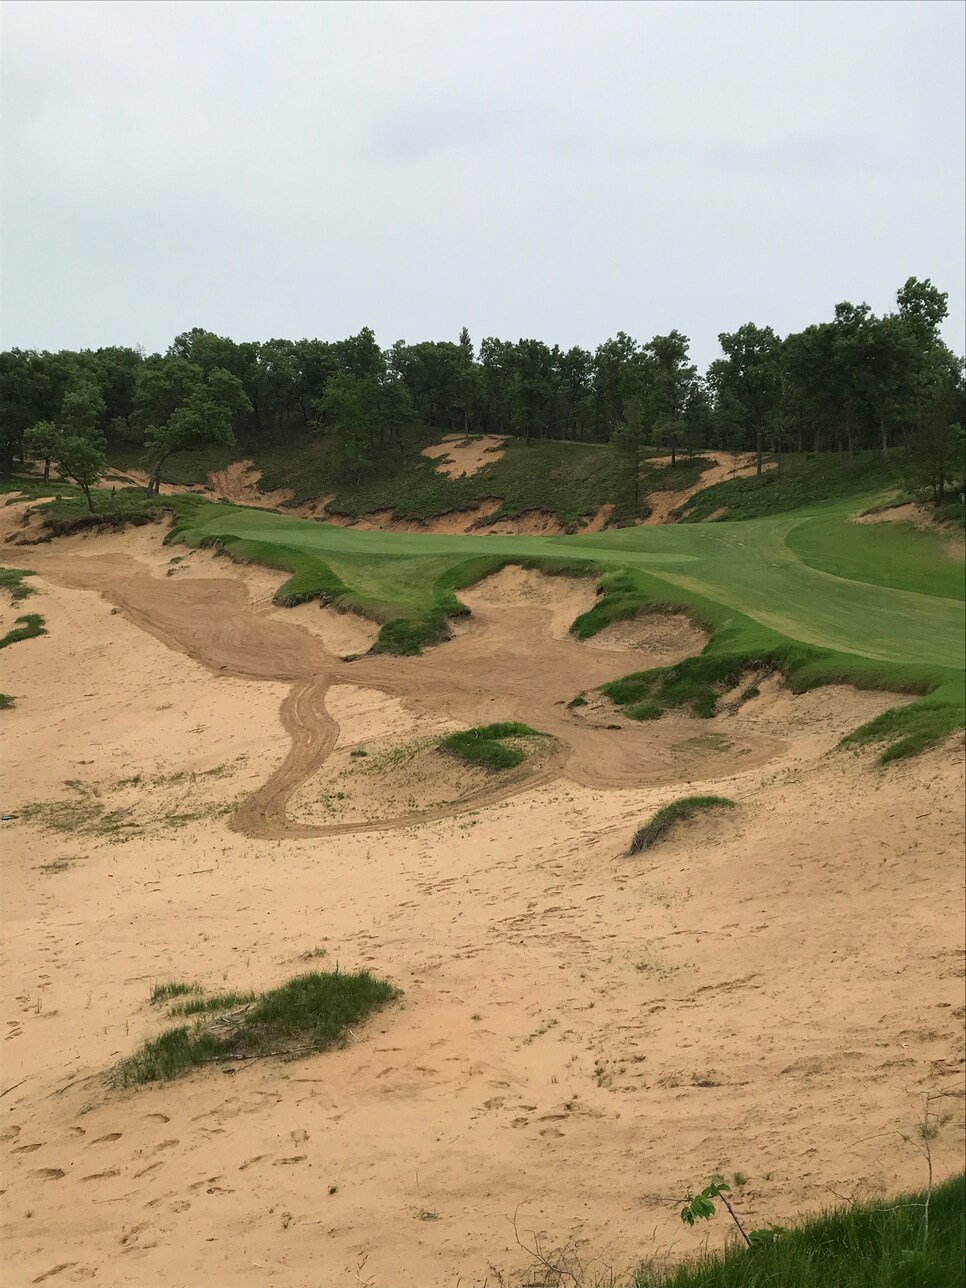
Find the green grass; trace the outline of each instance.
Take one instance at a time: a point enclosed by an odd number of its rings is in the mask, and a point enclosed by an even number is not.
[[[457,757],[468,764],[494,770],[503,770],[519,766],[526,758],[525,752],[517,746],[505,746],[505,740],[546,736],[519,722],[501,722],[472,728],[449,735],[438,742],[439,749]]]
[[[13,696],[4,693],[0,693],[0,710],[7,710],[15,708],[15,700]]]
[[[678,799],[659,809],[644,826],[636,832],[629,846],[628,854],[634,855],[649,849],[667,834],[674,824],[688,820],[701,811],[722,808],[735,809],[735,802],[727,798],[713,795],[696,795]]]
[[[188,1001],[176,1004],[168,1009],[171,1017],[210,1014],[236,1009],[256,1000],[256,995],[252,993],[244,994],[229,992],[205,997],[201,996],[195,997]]]
[[[0,650],[17,642],[47,634],[43,618],[40,614],[31,613],[19,616],[15,620],[15,625],[0,638]]]
[[[151,1005],[158,1005],[177,997],[197,994],[202,991],[200,985],[193,983],[170,981],[153,986],[150,998]]]
[[[327,1050],[343,1042],[347,1032],[374,1011],[398,996],[397,989],[364,971],[349,975],[338,971],[305,973],[257,997],[236,1014],[224,1012],[216,1020],[199,1020],[192,1026],[177,1026],[146,1043],[119,1067],[119,1078],[124,1085],[168,1080],[208,1062],[237,1060],[269,1055],[292,1056]]]
[[[914,694],[922,699],[865,728],[862,737],[883,742],[888,755],[911,753],[964,723],[962,570],[930,535],[889,528],[880,546],[874,541],[881,528],[852,524],[849,516],[860,507],[853,499],[739,523],[637,527],[556,538],[361,532],[268,512],[212,504],[197,496],[166,498],[178,514],[170,538],[191,545],[218,543],[233,557],[263,562],[293,574],[276,595],[282,601],[318,595],[384,623],[376,650],[413,654],[449,635],[449,618],[464,611],[458,592],[508,563],[538,566],[548,572],[596,577],[602,592],[592,609],[574,622],[573,634],[586,639],[609,623],[650,611],[682,611],[710,633],[705,652],[682,663],[627,677],[604,690],[637,718],[655,718],[673,706],[712,716],[719,695],[749,671],[781,670],[795,691],[837,682]]]
[[[934,1188],[930,1202],[928,1239],[923,1246],[923,1193],[832,1209],[799,1224],[765,1246],[750,1249],[736,1243],[724,1252],[699,1254],[670,1271],[638,1271],[632,1288],[962,1288],[966,1245],[964,1217],[966,1182],[961,1174]]]
[[[5,590],[9,593],[14,603],[18,603],[35,592],[35,588],[24,579],[35,575],[33,571],[14,568],[0,567],[0,589]]]
[[[902,486],[904,464],[901,452],[895,451],[884,458],[868,453],[857,454],[851,468],[834,453],[824,453],[817,456],[807,453],[782,456],[780,469],[768,469],[761,475],[728,480],[699,491],[682,508],[684,522],[702,521],[719,508],[727,507],[727,520],[740,520],[786,513],[833,500],[866,496],[874,492]]]

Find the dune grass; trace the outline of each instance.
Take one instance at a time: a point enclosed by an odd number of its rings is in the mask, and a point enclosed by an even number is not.
[[[628,855],[634,855],[649,849],[667,834],[674,824],[685,821],[706,810],[723,808],[730,809],[735,808],[735,802],[727,798],[714,795],[696,795],[677,799],[657,811],[644,826],[635,833],[628,850]]]
[[[454,733],[442,739],[438,745],[440,750],[455,756],[468,764],[492,770],[503,770],[519,766],[526,758],[526,754],[520,747],[506,746],[504,740],[512,738],[546,737],[523,723],[515,722],[499,722]]]
[[[174,998],[202,993],[201,986],[196,983],[189,983],[181,981],[167,981],[153,986],[149,999],[152,1005],[160,1005]]]
[[[119,1081],[124,1085],[169,1080],[205,1063],[255,1058],[268,1055],[293,1056],[327,1050],[343,1041],[348,1030],[375,1010],[398,996],[397,989],[363,971],[351,975],[337,971],[302,974],[276,989],[251,998],[244,994],[237,1012],[210,1005],[185,1014],[223,1012],[214,1019],[198,1019],[194,1025],[173,1027],[145,1044],[118,1067]],[[161,1001],[199,991],[192,985],[166,984],[156,986],[151,999]]]
[[[40,614],[30,613],[16,617],[14,626],[0,638],[0,650],[17,642],[47,634],[44,619]]]
[[[964,1220],[966,1178],[961,1174],[936,1187],[930,1197],[928,1235],[924,1231],[924,1194],[918,1193],[875,1202],[831,1209],[798,1225],[763,1246],[750,1248],[737,1244],[722,1252],[701,1254],[668,1271],[639,1270],[632,1288],[962,1288],[966,1249],[966,1224]]]

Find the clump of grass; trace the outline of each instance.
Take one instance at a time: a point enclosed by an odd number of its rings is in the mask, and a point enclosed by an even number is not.
[[[119,1067],[119,1078],[124,1085],[168,1080],[204,1063],[273,1055],[292,1056],[326,1050],[342,1042],[347,1032],[373,1011],[399,996],[391,984],[374,978],[366,971],[346,975],[338,971],[304,974],[247,1002],[239,1012],[224,1012],[216,1019],[199,1020],[193,1027],[178,1026],[149,1041]]]
[[[735,802],[727,798],[711,795],[703,796],[699,795],[681,798],[659,809],[646,824],[635,833],[628,851],[628,855],[634,855],[650,848],[659,840],[664,837],[675,823],[688,820],[702,810],[721,808],[735,808]]]
[[[355,748],[350,753],[350,758],[365,758],[369,754],[367,750],[360,748]]]
[[[6,710],[14,708],[15,702],[13,696],[4,693],[0,693],[0,710]]]
[[[214,1013],[236,1009],[257,999],[254,993],[241,994],[229,992],[208,997],[198,996],[186,1002],[176,1004],[168,1010],[170,1016],[185,1016]]]
[[[152,988],[150,999],[151,1005],[158,1005],[177,997],[195,994],[200,994],[202,990],[200,984],[177,981],[170,981],[157,984]]]
[[[575,697],[567,704],[570,709],[578,708],[587,705],[587,698],[582,694],[580,694]]]
[[[521,764],[526,758],[524,751],[518,747],[504,745],[504,740],[510,738],[544,737],[527,725],[517,722],[501,722],[460,731],[444,738],[438,744],[440,750],[456,756],[469,764],[493,770],[505,770]]]
[[[929,1201],[928,1238],[923,1238],[923,1215],[926,1196],[922,1193],[831,1209],[751,1248],[738,1243],[720,1252],[705,1252],[670,1270],[638,1270],[632,1288],[907,1288],[962,1288],[962,1267],[966,1258],[966,1177],[961,1173],[933,1189]]]
[[[741,696],[741,700],[746,701],[754,698],[760,695],[761,689],[756,685],[751,685],[742,692]]]
[[[19,616],[16,620],[13,628],[0,638],[0,649],[4,648],[17,642],[47,634],[44,624],[44,619],[40,614],[31,613]]]
[[[4,567],[0,566],[0,589],[6,589],[10,594],[12,599],[15,603],[19,602],[35,592],[35,588],[23,579],[36,575],[32,570],[28,570]]]

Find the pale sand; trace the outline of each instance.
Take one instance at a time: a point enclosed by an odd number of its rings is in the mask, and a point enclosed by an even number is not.
[[[490,435],[472,438],[459,434],[447,434],[439,444],[429,446],[423,449],[421,455],[436,460],[436,471],[452,478],[456,478],[473,475],[485,466],[498,460],[505,454],[505,437]]]
[[[272,576],[197,552],[169,578],[171,552],[157,527],[30,550],[50,635],[5,649],[3,690],[18,695],[17,709],[4,713],[4,812],[97,789],[104,809],[126,809],[132,840],[53,832],[39,820],[4,823],[6,1040],[0,1121],[5,1176],[4,1283],[127,1285],[481,1287],[496,1264],[513,1284],[526,1267],[510,1219],[624,1270],[644,1256],[725,1236],[722,1222],[693,1236],[677,1220],[677,1199],[720,1167],[750,1174],[742,1208],[753,1225],[783,1219],[846,1195],[922,1183],[922,1159],[894,1133],[917,1119],[926,1090],[962,1092],[962,748],[958,741],[882,770],[864,753],[834,751],[838,736],[895,699],[831,687],[794,699],[771,677],[758,698],[711,723],[682,717],[612,731],[556,702],[641,664],[648,625],[672,630],[671,619],[642,618],[625,651],[588,648],[561,634],[566,612],[583,607],[594,585],[506,572],[466,593],[472,629],[423,658],[337,661],[320,633],[270,604]],[[127,1093],[106,1090],[100,1074],[160,1026],[146,999],[155,981],[195,978],[212,989],[269,987],[306,968],[299,955],[319,946],[344,970],[365,966],[403,987],[404,999],[366,1024],[345,1049],[288,1064],[257,1061]],[[474,807],[381,831],[301,822],[302,795],[336,776],[355,745],[372,753],[483,716],[521,718],[561,739],[558,757]],[[636,859],[623,857],[632,832],[660,803],[702,790],[733,796],[741,809],[701,819]],[[951,1099],[955,1119],[935,1142],[940,1176],[961,1165],[962,1104]],[[392,812],[390,776],[360,774],[359,809]],[[476,790],[456,777],[439,789]]]

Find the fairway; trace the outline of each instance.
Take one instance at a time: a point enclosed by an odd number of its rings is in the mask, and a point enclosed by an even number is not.
[[[781,638],[859,658],[929,670],[962,670],[964,647],[964,568],[946,555],[940,536],[914,531],[874,531],[848,521],[855,502],[744,522],[626,528],[587,536],[445,536],[359,531],[261,511],[211,504],[185,505],[178,525],[181,538],[195,545],[214,538],[243,543],[237,553],[298,572],[299,591],[324,586],[327,568],[381,620],[418,615],[432,604],[434,586],[445,572],[482,555],[494,561],[534,560],[585,563],[605,573],[624,569],[638,576],[643,596],[700,607],[732,611],[730,622],[749,646],[762,638],[752,623]]]

